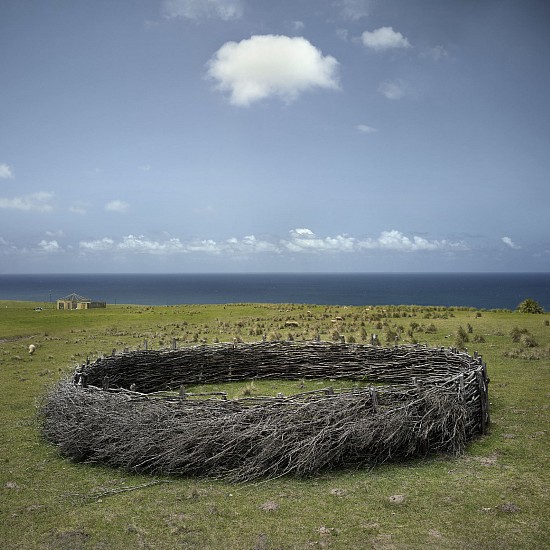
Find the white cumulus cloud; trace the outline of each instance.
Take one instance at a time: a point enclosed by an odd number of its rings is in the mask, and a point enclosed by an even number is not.
[[[399,48],[410,48],[411,46],[407,38],[403,36],[400,32],[394,31],[393,27],[382,27],[372,31],[364,31],[361,37],[363,44],[368,48],[377,51],[381,51]]]
[[[242,0],[164,0],[162,8],[165,16],[169,18],[181,17],[193,20],[214,18],[213,19],[231,20],[241,18],[244,10]]]
[[[1,165],[0,163],[0,179],[10,179],[14,177],[13,172],[10,166],[6,164],[2,163]]]
[[[128,235],[123,237],[118,241],[108,237],[96,240],[79,242],[79,249],[83,252],[98,252],[113,251],[140,254],[147,254],[166,255],[181,252],[185,252],[185,248],[178,238],[173,238],[163,241],[159,241],[153,240],[141,235]]]
[[[521,246],[520,246],[513,242],[513,241],[510,237],[506,236],[505,236],[501,239],[503,243],[512,249],[516,250],[521,249]]]
[[[176,237],[161,241],[155,240],[142,235],[128,235],[116,240],[109,237],[79,243],[80,253],[99,253],[112,252],[128,254],[170,255],[179,254],[202,254],[214,256],[226,255],[231,258],[251,256],[257,254],[293,255],[298,254],[317,254],[364,253],[370,250],[387,250],[399,252],[434,251],[453,251],[468,250],[464,243],[444,240],[431,240],[418,236],[408,236],[397,230],[384,231],[376,238],[369,237],[359,238],[344,234],[338,234],[334,236],[319,236],[307,228],[297,228],[290,231],[287,238],[272,237],[267,239],[249,235],[240,238],[234,237],[218,241],[211,239],[195,239],[184,241]]]
[[[327,237],[321,238],[316,235],[310,230],[306,228],[301,228],[290,231],[290,240],[282,241],[282,245],[289,251],[298,253],[303,252],[312,252],[316,253],[327,252],[349,252],[354,250],[356,243],[355,238],[344,235],[338,235],[334,237]]]
[[[228,239],[224,244],[224,248],[233,254],[246,255],[254,253],[279,253],[280,251],[279,246],[275,243],[256,238],[254,235],[248,235],[241,239],[233,238]]]
[[[415,236],[409,237],[397,230],[391,230],[387,231],[382,231],[377,239],[370,238],[364,239],[358,242],[358,249],[381,249],[407,252],[422,251],[449,250],[467,250],[468,247],[462,242],[455,242],[444,240],[429,240],[419,236]]]
[[[256,35],[239,42],[227,42],[218,50],[208,64],[208,76],[217,82],[217,87],[223,92],[228,92],[230,101],[234,105],[244,106],[269,97],[278,97],[286,101],[293,101],[303,92],[316,88],[339,89],[337,74],[338,62],[333,56],[323,56],[321,52],[303,37],[290,37],[282,35]]]
[[[80,241],[79,246],[80,249],[88,251],[104,251],[113,250],[115,247],[115,241],[110,238],[106,237],[99,240],[87,241]]]
[[[282,248],[294,253],[311,252],[317,253],[338,252],[358,252],[368,250],[389,250],[405,252],[447,250],[466,250],[467,246],[463,243],[444,240],[429,240],[419,236],[408,236],[397,230],[382,231],[378,238],[369,237],[365,238],[358,238],[343,234],[334,236],[320,237],[306,227],[290,231],[290,239],[281,241]]]
[[[51,240],[49,241],[43,240],[38,243],[38,245],[43,251],[48,252],[56,252],[60,250],[60,247],[57,241],[58,240]]]
[[[129,204],[121,200],[115,200],[108,202],[105,206],[105,210],[113,212],[116,212],[123,213],[127,211],[129,207]]]
[[[39,192],[24,196],[9,198],[0,198],[0,208],[11,209],[26,211],[51,212],[53,209],[51,202],[54,194],[47,192]]]
[[[143,236],[136,236],[130,235],[123,238],[123,239],[117,246],[118,249],[124,251],[133,251],[143,253],[170,253],[182,251],[182,245],[179,239],[173,238],[163,242],[153,241],[148,239]]]

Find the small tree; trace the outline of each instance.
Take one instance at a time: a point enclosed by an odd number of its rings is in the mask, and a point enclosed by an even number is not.
[[[517,311],[521,313],[525,313],[540,314],[544,313],[544,309],[541,307],[539,303],[532,299],[526,299],[517,306]]]

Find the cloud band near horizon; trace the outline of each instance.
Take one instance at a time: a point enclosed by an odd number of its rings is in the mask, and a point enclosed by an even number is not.
[[[66,251],[77,252],[81,255],[110,254],[171,256],[178,254],[196,254],[216,256],[226,255],[240,257],[267,254],[282,256],[305,255],[328,255],[358,253],[364,253],[368,251],[391,251],[401,253],[428,252],[439,251],[456,252],[469,250],[469,246],[461,241],[455,241],[431,239],[415,235],[409,236],[395,229],[381,232],[377,237],[356,237],[345,234],[321,237],[306,228],[297,228],[290,231],[288,237],[258,238],[252,234],[240,238],[232,237],[224,240],[202,239],[185,240],[175,237],[164,240],[155,240],[142,235],[126,235],[117,239],[108,237],[91,240],[81,240],[77,244],[64,246],[57,241],[41,241],[36,248],[44,253],[62,253]],[[4,252],[16,249],[5,241]]]

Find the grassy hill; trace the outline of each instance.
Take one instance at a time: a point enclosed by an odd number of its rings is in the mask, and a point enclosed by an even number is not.
[[[36,303],[0,301],[0,522],[1,548],[84,549],[152,548],[273,549],[337,548],[537,549],[547,547],[550,538],[549,495],[550,315],[440,307],[352,307],[244,304],[209,306],[143,306],[121,305],[86,311],[35,310]],[[94,359],[115,350],[170,347],[175,339],[179,346],[219,341],[275,339],[308,339],[369,341],[375,332],[384,346],[415,341],[433,346],[464,346],[483,355],[489,369],[492,424],[488,435],[472,443],[462,458],[440,456],[367,470],[333,471],[312,479],[285,478],[252,484],[233,484],[210,479],[145,477],[97,466],[75,464],[61,458],[55,449],[42,440],[36,418],[36,404],[48,387],[87,359]],[[277,393],[279,385],[258,388],[245,386],[230,389],[234,393],[256,391]],[[37,346],[34,355],[28,353],[29,343]],[[287,382],[284,391],[294,391]]]

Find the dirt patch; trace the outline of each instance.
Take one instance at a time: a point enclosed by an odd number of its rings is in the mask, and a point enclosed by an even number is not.
[[[473,457],[475,461],[476,461],[481,464],[489,467],[497,465],[498,460],[498,456],[495,454],[493,454],[486,457]]]
[[[278,503],[274,501],[268,500],[260,505],[259,508],[264,511],[269,512],[273,512],[279,509],[279,505]]]
[[[48,537],[48,541],[51,545],[51,547],[57,550],[74,550],[78,548],[82,548],[91,535],[83,531],[65,531],[63,532],[53,532]]]
[[[499,506],[498,509],[499,511],[507,513],[517,513],[521,511],[521,508],[513,503],[509,502]]]

